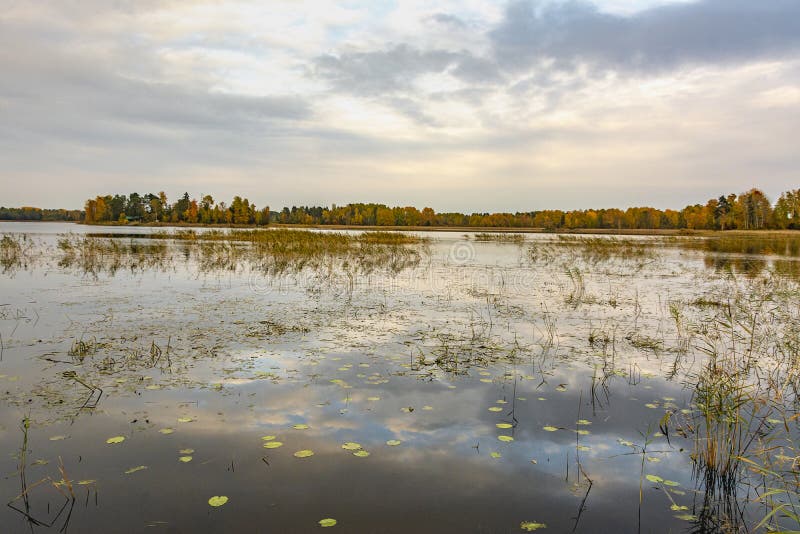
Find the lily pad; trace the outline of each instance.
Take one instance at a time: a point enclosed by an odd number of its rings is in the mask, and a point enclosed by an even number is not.
[[[265,443],[264,442],[263,448],[270,449],[274,449],[283,446],[283,443],[278,441],[269,441]]]
[[[497,439],[503,442],[510,442],[514,441],[514,438],[512,436],[504,435],[499,435]]]
[[[402,441],[392,439],[394,440],[390,440],[386,441],[386,445],[391,446],[397,446],[401,444],[402,442]]]
[[[306,424],[300,423],[302,424],[296,424],[291,427],[297,430],[305,430],[309,428],[310,427]]]
[[[183,456],[179,457],[179,461],[183,463],[188,463],[192,461],[193,457],[190,455],[185,455],[187,456]]]
[[[490,453],[490,457],[496,459],[498,459],[502,457],[502,454],[496,451],[494,451]]]
[[[117,436],[109,438],[106,441],[107,444],[117,444],[123,442],[126,438],[123,436]]]
[[[164,428],[159,430],[159,433],[166,435],[168,435],[174,433],[174,429],[170,428]]]
[[[488,411],[493,412],[498,412],[502,411],[502,407],[497,406],[493,406],[489,408],[488,407]]]
[[[542,523],[534,522],[526,522],[528,521],[520,523],[520,528],[525,531],[530,532],[546,528],[546,524]]]
[[[229,499],[228,498],[227,496],[214,496],[210,498],[209,497],[208,504],[213,507],[218,507],[223,505],[227,503]]]
[[[499,429],[509,429],[513,427],[513,425],[508,423],[497,423],[496,426]]]
[[[553,426],[545,426],[544,425],[543,430],[550,432],[554,432],[558,430],[558,428]]]
[[[664,481],[664,479],[656,475],[649,474],[644,477],[649,481],[655,483],[659,483]]]
[[[353,455],[357,457],[365,458],[371,455],[370,454],[368,451],[362,450],[358,450],[354,452],[353,451]]]
[[[350,450],[352,451],[361,449],[363,447],[359,444],[354,442],[347,442],[342,445],[342,449],[346,450]]]
[[[322,527],[332,527],[336,525],[337,524],[337,520],[332,518],[326,518],[321,520],[317,523]]]
[[[177,419],[178,422],[183,423],[189,423],[194,421],[194,418],[192,417],[187,416],[185,417],[181,417]]]
[[[294,456],[298,458],[305,458],[310,457],[314,455],[314,452],[311,450],[301,450],[294,453]]]
[[[268,436],[263,436],[261,439],[264,441],[271,441],[276,439],[276,436],[270,435],[266,435]]]

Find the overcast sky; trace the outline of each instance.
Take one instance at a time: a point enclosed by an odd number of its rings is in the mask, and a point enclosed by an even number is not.
[[[184,191],[228,201],[238,193],[261,205],[324,204],[366,201],[471,212],[648,205],[673,208],[758,185],[771,196],[800,184],[800,0],[598,0],[594,2],[547,0],[382,0],[346,1],[0,0],[0,204],[76,208],[94,194],[165,191],[172,199]]]

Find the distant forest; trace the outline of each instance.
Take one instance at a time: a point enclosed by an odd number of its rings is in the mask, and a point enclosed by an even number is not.
[[[31,221],[70,221],[79,222],[83,220],[85,213],[81,210],[51,209],[44,209],[33,207],[28,207],[12,208],[0,207],[0,220]]]
[[[481,227],[564,229],[775,229],[800,228],[800,189],[784,192],[774,204],[757,188],[743,193],[724,195],[701,204],[690,205],[679,211],[646,207],[566,211],[550,210],[510,213],[436,213],[432,208],[391,207],[381,204],[354,203],[343,206],[295,206],[272,212],[268,207],[259,209],[247,199],[236,196],[230,204],[215,202],[212,196],[206,195],[199,200],[193,199],[186,193],[174,203],[169,203],[165,194],[99,196],[86,202],[85,223],[101,223],[124,222],[260,225],[273,223],[315,225]]]
[[[800,189],[785,192],[773,203],[758,188],[739,194],[729,194],[710,199],[704,204],[689,205],[679,211],[670,209],[662,210],[650,207],[634,207],[626,209],[549,210],[509,213],[436,213],[432,208],[392,207],[381,204],[354,203],[343,206],[295,206],[272,212],[269,207],[258,208],[246,198],[235,196],[231,203],[217,202],[208,194],[197,200],[187,193],[173,202],[169,202],[165,193],[98,196],[85,202],[85,210],[44,210],[36,208],[0,208],[0,220],[53,220],[80,221],[89,224],[131,224],[135,223],[249,225],[287,224],[320,225],[461,227],[540,228],[547,230],[596,229],[622,230],[627,229],[715,229],[719,230],[800,229]]]

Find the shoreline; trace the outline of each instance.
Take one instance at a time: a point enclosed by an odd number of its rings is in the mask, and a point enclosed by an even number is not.
[[[209,228],[223,229],[228,228],[242,229],[246,228],[263,229],[275,228],[296,229],[310,229],[340,231],[350,231],[359,230],[363,231],[452,232],[515,234],[559,234],[641,236],[685,236],[692,237],[715,236],[766,236],[771,235],[800,236],[800,230],[784,229],[742,230],[738,229],[730,230],[657,229],[613,229],[583,228],[548,230],[544,228],[445,226],[388,226],[366,225],[318,225],[273,223],[269,225],[248,225],[188,223],[135,223],[127,224],[109,223],[89,224],[72,221],[2,221],[6,222],[61,222],[89,226],[104,227]]]

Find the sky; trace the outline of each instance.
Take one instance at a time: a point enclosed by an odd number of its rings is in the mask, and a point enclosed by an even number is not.
[[[261,206],[374,202],[468,212],[644,206],[676,208],[757,186],[774,199],[781,191],[800,188],[800,3],[796,0],[379,0],[332,2],[312,0],[231,1],[123,0],[0,0],[0,205],[78,208],[95,194],[166,192],[168,196],[209,194],[227,202],[238,194]]]

